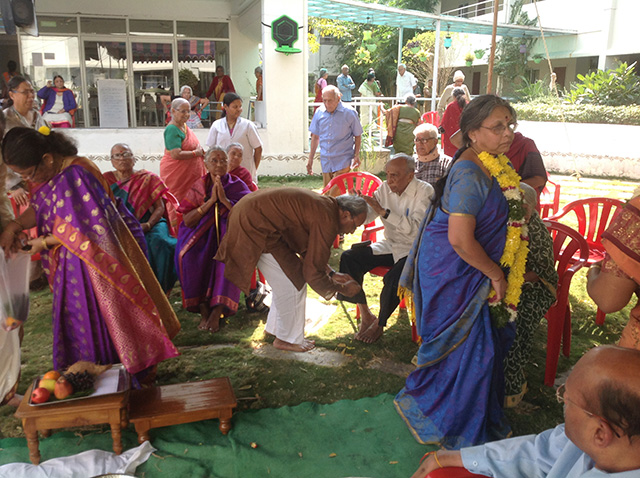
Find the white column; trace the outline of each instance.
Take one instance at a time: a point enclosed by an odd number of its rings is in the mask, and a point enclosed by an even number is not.
[[[263,91],[266,120],[265,129],[259,131],[265,144],[264,151],[267,157],[272,155],[285,156],[302,155],[307,147],[308,137],[307,101],[308,97],[307,61],[308,57],[307,32],[308,25],[306,1],[294,0],[262,0],[262,13],[263,75]],[[300,27],[298,31],[298,39],[293,46],[303,52],[287,55],[275,51],[277,44],[272,38],[271,23],[282,15],[286,15],[296,21]],[[291,164],[286,164],[286,173],[297,174],[306,172],[306,164],[302,161],[291,161]]]
[[[617,4],[617,0],[603,0],[602,33],[601,48],[598,60],[598,69],[604,70],[612,66],[611,62],[607,62],[607,54],[612,34],[612,30]]]

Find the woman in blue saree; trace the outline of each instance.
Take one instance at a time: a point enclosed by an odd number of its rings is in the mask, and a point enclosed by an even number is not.
[[[204,163],[208,173],[195,183],[186,194],[177,211],[182,213],[184,222],[180,225],[175,258],[176,267],[182,288],[184,308],[192,312],[201,312],[201,321],[198,328],[214,333],[219,330],[221,317],[229,317],[237,312],[240,290],[224,277],[225,264],[213,259],[226,232],[229,212],[240,199],[251,192],[242,180],[228,173],[228,159],[225,150],[218,146],[213,146],[206,153]]]
[[[492,286],[496,293],[496,300],[502,300],[507,289],[505,274],[499,265],[506,241],[509,208],[500,186],[479,157],[484,152],[494,155],[505,153],[511,144],[516,116],[509,103],[491,94],[475,98],[463,112],[460,124],[465,146],[458,152],[447,175],[437,183],[434,204],[427,214],[423,228],[415,243],[404,270],[401,285],[413,294],[418,332],[422,340],[418,355],[417,369],[408,376],[405,387],[396,397],[395,406],[419,442],[455,449],[505,437],[510,432],[502,411],[504,389],[502,374],[502,360],[513,334],[513,323],[499,330],[492,323],[487,299]]]
[[[104,177],[108,182],[115,197],[121,199],[126,207],[140,222],[147,245],[147,253],[150,264],[164,292],[169,294],[177,279],[174,263],[176,240],[170,228],[170,223],[164,200],[172,196],[167,186],[160,177],[146,170],[133,170],[136,159],[129,146],[120,142],[111,148],[111,160],[114,170],[104,173]]]

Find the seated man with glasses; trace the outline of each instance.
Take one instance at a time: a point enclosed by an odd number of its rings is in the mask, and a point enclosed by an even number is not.
[[[607,345],[595,348],[586,353],[575,365],[565,384],[558,388],[557,395],[558,401],[564,404],[565,423],[539,434],[508,439],[456,451],[444,451],[430,452],[418,470],[414,473],[413,478],[424,478],[433,470],[444,467],[463,467],[473,473],[503,478],[534,477],[561,478],[613,476],[618,477],[640,477],[640,351]]]
[[[338,295],[339,300],[356,303],[361,315],[360,329],[355,338],[366,343],[373,343],[381,337],[387,320],[399,305],[398,285],[403,268],[428,207],[431,203],[434,189],[430,184],[415,178],[415,161],[411,156],[401,153],[393,156],[386,164],[387,179],[374,193],[373,197],[362,196],[370,208],[370,214],[365,223],[372,222],[379,216],[384,226],[384,239],[370,245],[362,243],[344,252],[340,260],[340,272],[348,274],[361,285],[365,274],[375,268],[381,266],[392,267],[384,276],[384,285],[380,295],[380,308],[378,318],[373,314],[367,304],[366,294],[362,290],[355,296]]]
[[[427,182],[434,186],[438,180],[444,176],[451,162],[451,158],[445,156],[441,156],[438,146],[438,130],[436,126],[427,122],[416,127],[413,132],[416,152],[415,157],[418,163],[418,169],[415,175],[417,179]]]

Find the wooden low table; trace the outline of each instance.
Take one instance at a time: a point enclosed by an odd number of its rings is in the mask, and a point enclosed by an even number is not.
[[[42,432],[43,437],[48,437],[53,429],[109,423],[113,441],[113,449],[116,454],[120,454],[123,449],[121,438],[121,429],[128,425],[127,416],[127,407],[129,399],[129,390],[112,394],[38,406],[30,405],[29,401],[33,385],[33,383],[27,390],[15,414],[16,417],[21,418],[28,445],[30,459],[33,464],[38,465],[41,458],[39,450],[38,431]]]
[[[236,398],[228,376],[204,381],[162,386],[154,388],[131,391],[129,421],[135,425],[139,443],[149,440],[149,429],[175,425],[216,418],[220,419],[219,430],[226,435],[231,428],[231,421],[233,410],[237,405]]]

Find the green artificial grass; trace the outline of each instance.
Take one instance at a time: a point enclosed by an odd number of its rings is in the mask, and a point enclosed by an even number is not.
[[[348,359],[343,366],[329,367],[289,360],[276,360],[255,354],[253,350],[273,341],[263,335],[266,315],[246,312],[243,299],[238,313],[215,335],[197,330],[199,316],[182,310],[180,294],[176,287],[169,298],[182,324],[182,330],[174,340],[183,355],[159,364],[157,380],[159,385],[207,379],[220,376],[229,376],[239,400],[239,410],[261,409],[300,405],[305,402],[329,404],[342,400],[354,400],[386,394],[395,395],[404,385],[404,377],[377,365],[408,365],[419,347],[411,341],[409,321],[406,311],[400,310],[392,316],[381,340],[369,345],[353,340],[353,329],[339,305],[326,325],[311,336],[319,347],[340,353]],[[536,335],[531,361],[526,367],[529,389],[522,405],[506,411],[515,435],[540,432],[563,421],[561,405],[556,402],[554,389],[543,385],[546,351],[546,326],[544,319]],[[574,275],[571,289],[572,325],[573,332],[571,356],[559,358],[558,375],[566,374],[585,351],[596,345],[616,342],[627,320],[630,306],[621,312],[608,315],[604,327],[595,326],[596,307],[586,293],[586,269]],[[31,310],[22,347],[22,374],[18,391],[23,394],[36,375],[42,374],[52,368],[51,293],[46,288],[31,293]],[[578,197],[605,196],[627,199],[635,187],[634,183],[567,177],[553,177],[554,182],[561,183],[563,204]],[[287,178],[260,178],[260,187],[294,186],[321,189],[322,181],[318,176],[295,176]],[[14,408],[0,406],[0,438],[23,437],[20,421],[13,416]],[[376,313],[382,278],[366,276],[364,287],[372,308]],[[332,250],[330,264],[337,269],[341,250]],[[355,235],[347,236],[343,249],[360,240],[359,230]],[[100,427],[83,430],[83,434],[100,433]],[[355,318],[355,306],[345,303],[351,316]],[[319,297],[309,289],[309,297]]]

